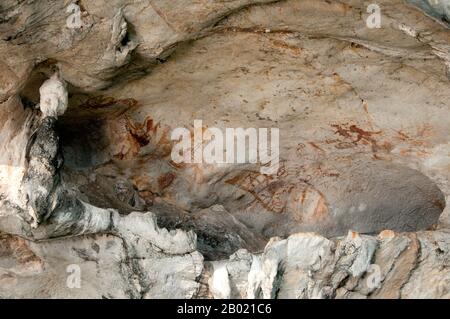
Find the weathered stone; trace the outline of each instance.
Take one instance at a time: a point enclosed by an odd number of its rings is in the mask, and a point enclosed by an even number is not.
[[[227,1],[105,0],[69,2],[3,0],[0,7],[0,297],[13,298],[450,298],[450,209],[445,205],[450,196],[450,146],[449,99],[450,49],[448,1],[408,0],[378,0],[381,16],[380,29],[367,25],[369,2],[357,0],[333,2],[322,0],[239,0]],[[191,132],[194,120],[202,120],[201,132],[213,128],[278,128],[280,133],[279,170],[272,175],[261,173],[262,164],[236,164],[176,163],[171,156],[176,141],[171,140],[171,131],[184,126]]]

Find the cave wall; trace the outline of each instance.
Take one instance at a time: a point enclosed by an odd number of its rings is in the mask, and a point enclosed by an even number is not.
[[[368,28],[370,1],[283,0],[179,1],[148,0],[76,1],[75,11],[66,10],[73,1],[33,1],[5,0],[0,5],[0,239],[0,297],[127,298],[444,298],[450,297],[449,249],[450,147],[449,103],[450,46],[447,1],[434,6],[427,1],[380,1],[381,28]],[[203,128],[278,128],[280,132],[280,161],[276,174],[262,174],[259,163],[225,164],[174,163],[170,153],[175,146],[170,133],[183,126],[194,133],[194,120],[202,120]],[[42,86],[54,74],[58,74],[68,99],[64,115],[47,114],[42,107]],[[79,273],[79,281],[69,282]],[[80,25],[74,17],[79,11]]]

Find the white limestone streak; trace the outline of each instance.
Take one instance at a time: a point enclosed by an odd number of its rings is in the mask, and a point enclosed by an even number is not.
[[[56,117],[63,115],[67,109],[68,105],[68,94],[66,84],[63,79],[61,79],[57,72],[52,77],[43,83],[39,90],[40,96],[40,102],[39,106],[42,112],[44,117]]]

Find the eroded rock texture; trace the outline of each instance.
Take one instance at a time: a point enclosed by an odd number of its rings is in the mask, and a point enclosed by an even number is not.
[[[449,1],[380,0],[381,28],[368,28],[371,1],[281,0],[247,0],[37,1],[3,0],[0,4],[0,278],[0,297],[131,298],[450,298],[450,211],[445,203],[450,197],[450,87]],[[202,120],[203,128],[278,128],[280,132],[280,159],[277,174],[262,174],[260,164],[224,164],[174,163],[171,154],[174,144],[170,132],[182,126],[194,133],[193,120]]]

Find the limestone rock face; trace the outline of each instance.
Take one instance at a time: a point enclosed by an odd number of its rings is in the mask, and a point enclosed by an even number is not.
[[[153,216],[149,213],[136,216],[130,215],[118,222],[116,227],[121,231],[120,235],[100,234],[53,240],[40,243],[30,242],[19,238],[6,235],[2,236],[0,248],[1,262],[1,284],[0,297],[5,298],[173,298],[192,298],[198,290],[199,286],[197,279],[202,273],[203,265],[203,256],[195,250],[196,238],[194,233],[168,232],[155,227]],[[142,226],[150,227],[143,230]]]
[[[450,298],[450,189],[450,1],[379,0],[375,7],[371,1],[281,0],[177,1],[153,0],[36,1],[1,0],[0,15],[0,298]],[[173,132],[185,132],[194,158],[198,148],[208,150],[208,140],[196,143],[198,134],[216,140],[230,128],[248,133],[235,148],[249,152],[248,160],[222,163],[235,149],[213,149],[218,162],[175,160],[173,151],[179,146]],[[270,145],[277,150],[263,154],[262,133],[270,133]],[[257,154],[250,144],[252,139],[258,142]],[[276,168],[271,175],[267,169],[269,164]]]
[[[51,78],[43,83],[39,90],[40,96],[40,103],[39,107],[43,114],[43,116],[53,117],[57,118],[59,116],[63,115],[67,109],[68,105],[68,94],[66,86],[64,82],[60,79],[56,73],[51,77]]]
[[[332,240],[310,233],[303,233],[292,235],[286,239],[272,239],[261,254],[253,255],[244,250],[240,250],[230,257],[228,261],[212,262],[213,266],[205,276],[210,276],[210,291],[213,297],[223,297],[226,291],[233,298],[387,298],[449,298],[449,286],[448,272],[444,269],[448,259],[443,255],[448,254],[448,245],[441,241],[449,233],[435,232],[423,232],[412,234],[397,234],[390,238],[362,236],[350,231],[348,236]],[[215,283],[215,277],[224,276],[223,273],[227,273],[227,281],[222,280],[220,285]],[[436,252],[429,251],[433,247]]]

